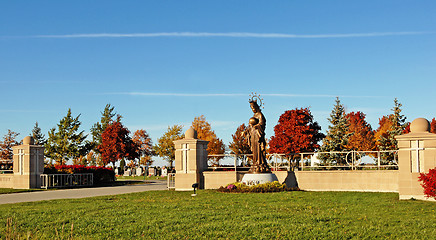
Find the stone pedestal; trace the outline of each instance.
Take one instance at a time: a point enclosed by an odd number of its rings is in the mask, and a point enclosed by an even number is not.
[[[430,169],[436,168],[436,134],[429,133],[430,125],[426,119],[422,118],[418,118],[413,121],[410,126],[411,132],[407,134],[396,136],[396,139],[398,143],[399,153],[398,157],[399,171],[399,198],[402,199],[412,199],[411,198],[424,200],[428,200],[423,193],[423,188],[418,180],[420,173],[428,173]]]
[[[207,158],[208,154],[207,151],[207,147],[208,141],[201,140],[197,139],[196,131],[191,128],[185,133],[185,138],[180,140],[174,141],[176,151],[175,154],[175,168],[176,172],[175,177],[175,191],[182,191],[193,190],[192,184],[197,183],[199,184],[199,189],[204,189],[204,182],[203,171],[207,169]]]
[[[272,173],[250,173],[244,175],[241,182],[248,186],[251,186],[264,183],[278,181],[278,179],[276,175]]]
[[[33,138],[28,136],[23,139],[23,144],[21,145],[12,147],[13,151],[13,159],[14,183],[13,185],[15,189],[20,189],[41,188],[41,181],[40,176],[44,170],[44,146],[34,145],[33,146],[34,142]]]

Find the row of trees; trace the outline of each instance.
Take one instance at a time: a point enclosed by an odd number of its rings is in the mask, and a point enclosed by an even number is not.
[[[382,117],[379,121],[379,128],[373,131],[370,124],[366,122],[364,113],[360,112],[354,112],[346,113],[344,108],[338,97],[329,119],[330,124],[328,129],[326,138],[323,140],[323,144],[320,148],[321,152],[359,151],[388,151],[397,149],[397,143],[394,137],[403,133],[408,125],[405,116],[401,114],[401,105],[396,98],[394,101],[393,113]],[[346,160],[344,154],[323,154],[318,157],[328,164],[344,164]],[[394,154],[389,152],[384,152],[382,158],[390,162],[394,160]]]
[[[210,123],[207,122],[205,117],[202,115],[198,117],[195,117],[191,125],[192,128],[197,131],[197,138],[203,140],[209,141],[207,150],[209,155],[224,154],[225,152],[225,145],[223,141],[217,137],[215,133],[212,129]],[[173,141],[183,138],[182,129],[183,126],[179,125],[175,125],[167,128],[169,129],[164,133],[162,137],[158,139],[158,144],[154,146],[154,150],[157,155],[163,158],[169,162],[171,166],[175,158],[175,149]],[[216,157],[215,164],[217,164],[220,159]]]
[[[72,160],[75,164],[92,165],[105,165],[119,161],[121,166],[125,165],[125,160],[130,160],[129,164],[134,165],[138,162],[144,165],[152,163],[152,155],[160,156],[172,164],[175,157],[174,140],[183,138],[182,125],[169,126],[167,130],[158,140],[158,144],[154,145],[147,132],[141,128],[131,135],[129,130],[123,125],[121,116],[116,114],[113,106],[107,104],[103,112],[100,121],[94,124],[90,130],[91,140],[80,128],[80,115],[73,117],[70,109],[57,125],[48,132],[47,140],[36,122],[32,132],[36,144],[45,145],[45,155],[59,164],[64,164],[68,160]],[[395,98],[392,114],[380,118],[378,129],[372,130],[371,125],[366,122],[364,112],[346,112],[338,97],[329,118],[330,123],[326,136],[321,131],[321,127],[314,119],[308,108],[298,108],[286,111],[280,116],[278,123],[274,128],[274,134],[268,143],[268,153],[295,153],[320,151],[325,152],[391,150],[397,149],[395,136],[410,131],[405,117],[401,113],[401,104]],[[226,149],[222,140],[218,138],[205,117],[202,115],[193,119],[191,127],[197,131],[199,139],[209,141],[208,150],[209,155],[223,154]],[[241,124],[232,136],[232,141],[228,146],[233,154],[247,154],[251,153],[247,140],[242,132],[246,131],[247,125]],[[18,144],[15,138],[19,135],[9,129],[0,144],[0,159],[12,159],[12,154],[11,146]],[[344,158],[339,154],[323,154],[319,157],[326,163],[340,164],[345,162]],[[431,131],[436,133],[436,121],[433,117],[431,124]],[[386,153],[384,157],[388,159],[393,159],[393,154]],[[221,158],[215,158],[216,162]]]
[[[45,156],[53,160],[57,164],[65,164],[67,160],[72,160],[74,164],[93,165],[106,165],[110,163],[114,165],[119,160],[123,160],[122,166],[125,160],[129,160],[133,162],[139,160],[143,165],[148,163],[152,160],[149,156],[153,154],[152,149],[152,143],[151,139],[145,130],[141,129],[135,131],[131,137],[130,132],[123,124],[121,115],[117,115],[114,111],[114,107],[107,103],[102,114],[100,121],[94,124],[90,130],[91,140],[88,140],[88,136],[80,128],[81,122],[79,121],[80,115],[73,117],[70,109],[68,110],[67,115],[60,120],[56,127],[49,130],[47,140],[44,139],[44,135],[40,134],[40,129],[36,123],[32,133],[36,143],[45,144]]]
[[[100,121],[94,124],[90,130],[91,140],[81,129],[80,114],[74,117],[70,108],[65,116],[58,122],[58,125],[49,130],[47,140],[37,122],[34,127],[31,134],[35,140],[35,144],[45,146],[45,156],[59,165],[65,164],[68,160],[72,160],[74,164],[104,166],[111,163],[115,166],[116,161],[120,161],[120,166],[124,166],[126,160],[130,161],[128,164],[132,166],[138,162],[142,165],[149,165],[153,162],[151,157],[155,155],[162,157],[172,165],[175,155],[175,151],[173,141],[184,137],[182,130],[183,126],[177,125],[168,128],[167,132],[159,139],[157,144],[153,145],[152,141],[148,134],[145,130],[140,129],[131,134],[127,127],[125,127],[121,121],[122,117],[114,112],[114,107],[109,104],[107,104],[102,114]],[[197,132],[200,139],[209,141],[208,150],[209,154],[223,154],[225,151],[225,146],[222,140],[218,138],[203,115],[194,119],[192,126]],[[0,141],[0,159],[12,159],[12,146],[20,144],[15,139],[19,134],[9,130],[3,141]]]
[[[379,119],[379,129],[373,130],[371,126],[366,120],[366,115],[360,111],[346,113],[345,108],[337,97],[335,104],[328,120],[330,124],[326,135],[320,132],[321,128],[318,123],[314,121],[312,114],[308,108],[302,108],[285,111],[280,117],[278,123],[274,128],[274,136],[270,138],[268,152],[283,154],[309,152],[317,151],[322,152],[366,151],[388,151],[397,149],[397,142],[394,136],[409,132],[409,124],[406,120],[405,116],[401,114],[402,110],[402,104],[395,98],[392,113]],[[234,135],[232,135],[233,141],[228,145],[233,154],[250,154],[250,149],[246,143],[247,141],[240,133],[246,130],[245,124],[241,124],[237,129]],[[318,157],[326,164],[345,164],[345,154],[338,153],[336,154],[322,154]],[[394,154],[391,152],[382,152],[382,158],[388,161],[383,164],[388,164],[394,160]],[[434,117],[431,122],[431,132],[436,134],[436,120]]]

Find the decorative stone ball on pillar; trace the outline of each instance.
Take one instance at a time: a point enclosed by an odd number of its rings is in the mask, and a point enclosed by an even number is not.
[[[197,133],[194,129],[190,128],[185,133],[185,137],[186,138],[174,141],[176,151],[175,154],[175,166],[176,170],[175,179],[175,190],[179,191],[192,190],[192,186],[195,182],[199,184],[199,189],[204,189],[204,179],[203,172],[208,169],[207,160],[208,155],[207,150],[208,141],[197,139]]]
[[[430,169],[436,168],[436,134],[430,133],[430,123],[424,118],[418,118],[411,122],[410,128],[411,132],[407,134],[401,135],[395,137],[398,143],[399,152],[398,156],[399,174],[399,198],[402,199],[412,199],[411,198],[424,200],[428,200],[423,193],[423,189],[418,179],[420,173],[428,173]]]
[[[13,151],[14,188],[21,189],[40,188],[41,184],[40,176],[44,170],[44,146],[34,145],[34,138],[28,136],[23,139],[23,144],[21,145],[12,147]]]

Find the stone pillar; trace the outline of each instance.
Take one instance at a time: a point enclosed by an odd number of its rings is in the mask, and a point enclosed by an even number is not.
[[[186,131],[184,139],[174,141],[176,151],[175,154],[175,167],[176,171],[175,178],[175,190],[181,191],[192,190],[192,184],[198,183],[200,189],[204,189],[204,180],[203,171],[208,168],[207,161],[207,147],[208,141],[201,140],[197,139],[197,132],[191,128]]]
[[[12,147],[13,151],[13,163],[14,179],[13,188],[17,189],[21,189],[40,188],[41,184],[40,176],[44,170],[44,146],[34,145],[34,141],[32,137],[28,136],[23,139],[23,144],[21,145]]]
[[[398,143],[399,152],[398,156],[399,172],[399,198],[402,199],[412,199],[410,198],[425,200],[430,200],[424,196],[423,188],[418,180],[420,173],[428,173],[430,169],[436,168],[436,134],[430,133],[430,123],[425,118],[417,118],[411,123],[410,128],[411,132],[407,134],[396,136],[396,139]]]

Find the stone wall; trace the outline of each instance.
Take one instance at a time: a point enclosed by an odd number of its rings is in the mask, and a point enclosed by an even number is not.
[[[310,191],[358,191],[381,192],[399,192],[398,182],[399,172],[396,170],[375,170],[373,171],[299,171],[295,172],[279,171],[274,171],[280,183],[286,182],[289,187],[294,187],[298,185],[299,189]],[[204,172],[205,189],[216,189],[227,184],[236,182],[241,180],[245,172],[236,172],[232,171],[218,172],[209,171],[211,172]]]
[[[204,180],[204,188],[207,189],[217,189],[221,186],[224,186],[230,183],[241,181],[243,176],[246,172],[225,171],[216,171],[218,172],[210,171],[205,171],[207,172],[203,172]]]
[[[295,173],[299,188],[303,190],[314,191],[357,191],[380,192],[399,192],[399,187],[398,182],[399,172],[396,170],[380,170],[366,171],[300,171]]]
[[[14,175],[12,174],[1,174],[0,177],[0,188],[13,188],[14,180]]]

